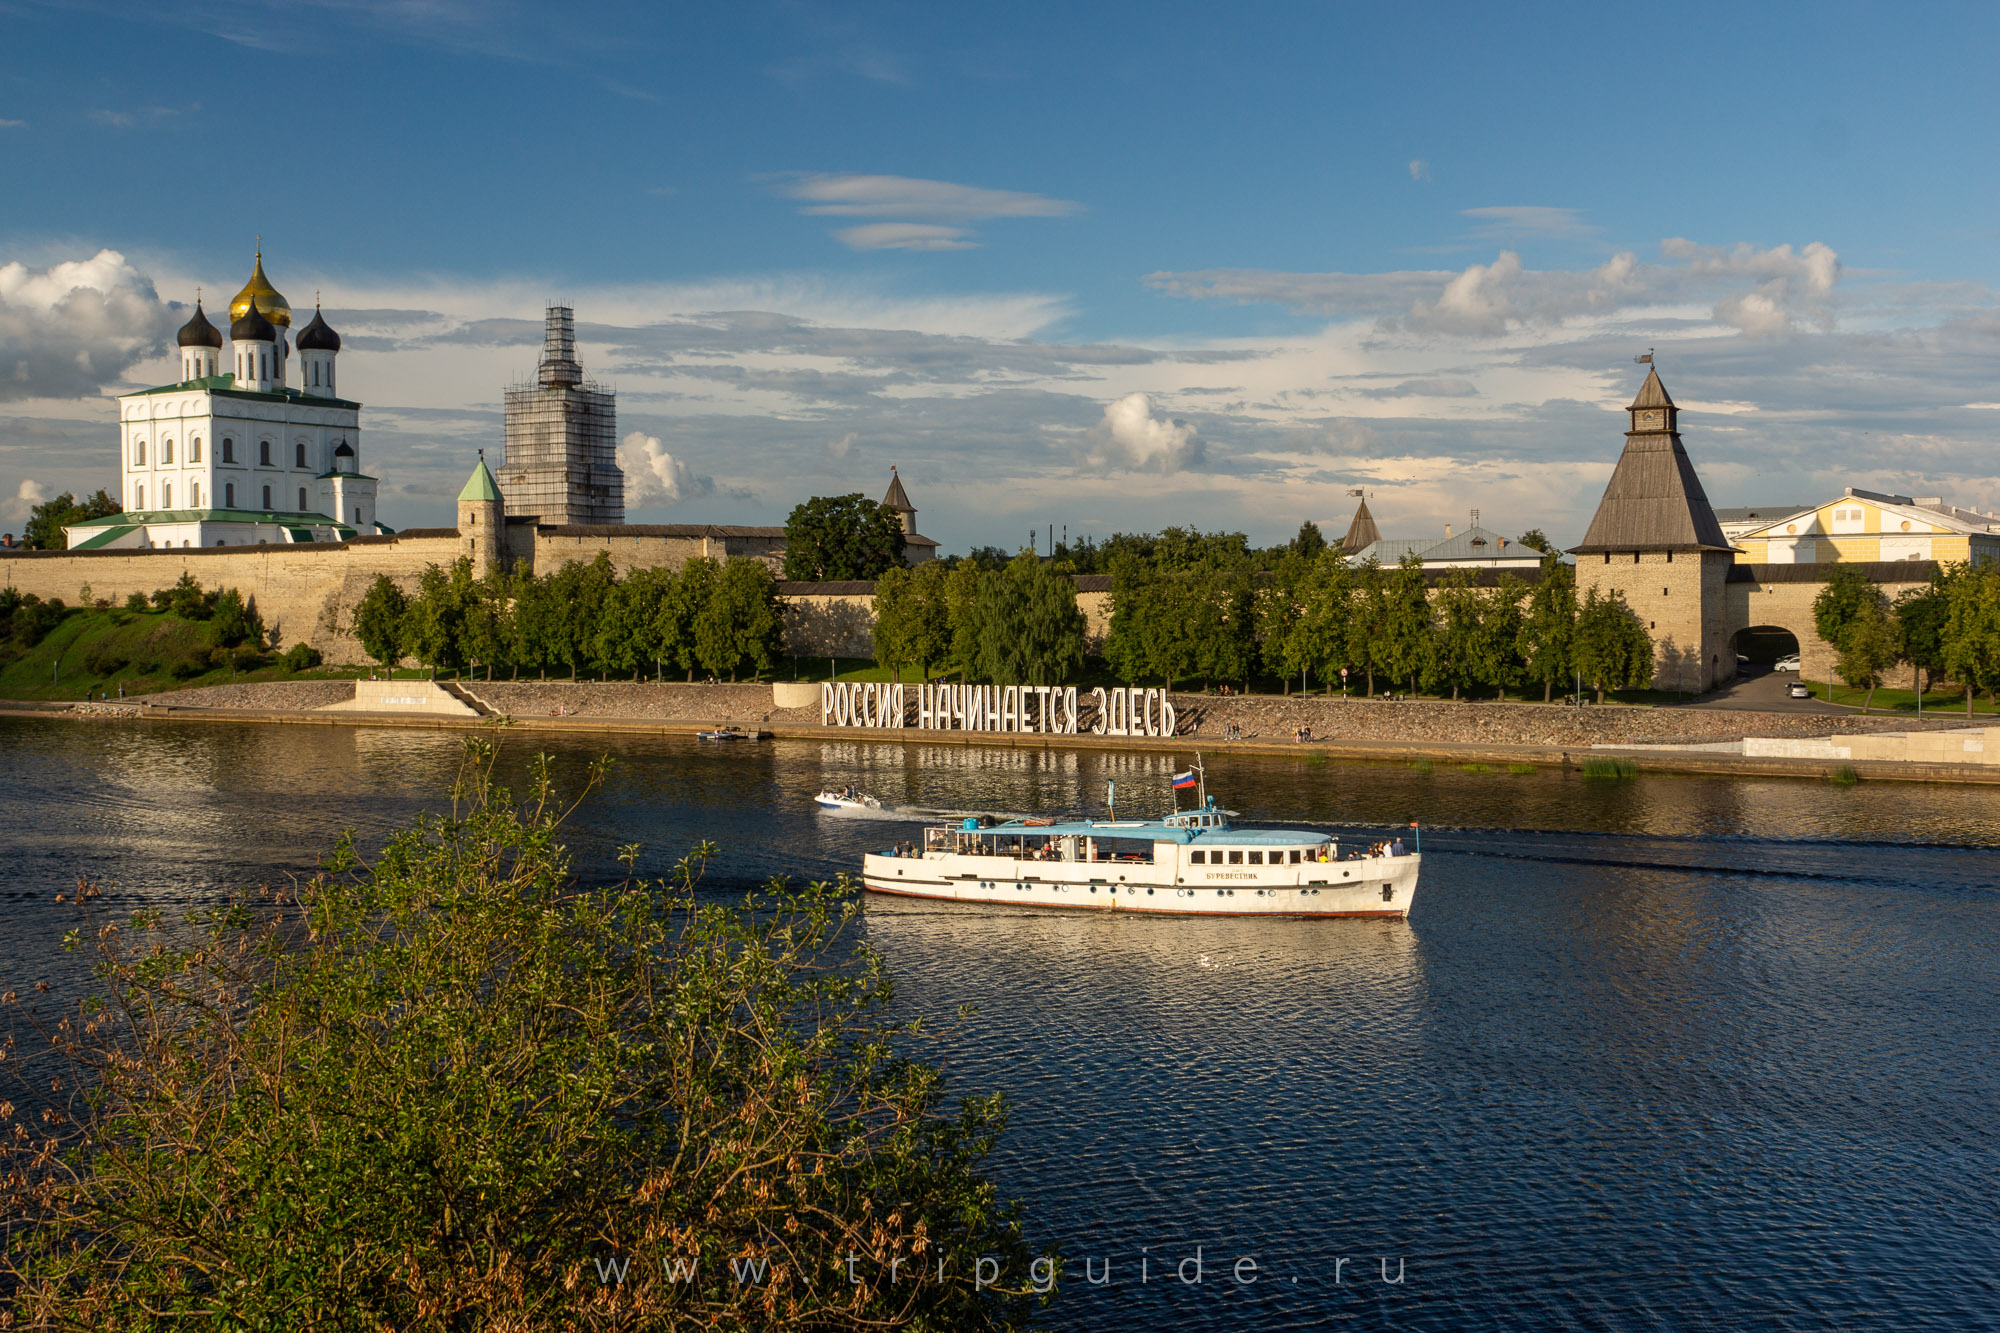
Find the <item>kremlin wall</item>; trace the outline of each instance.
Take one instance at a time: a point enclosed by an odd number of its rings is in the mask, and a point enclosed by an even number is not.
[[[425,568],[469,557],[480,574],[497,565],[545,574],[604,553],[618,572],[740,556],[782,565],[783,527],[624,524],[623,478],[615,461],[615,394],[583,378],[568,308],[550,307],[537,380],[506,391],[505,457],[496,476],[481,456],[458,502],[458,527],[393,531],[375,518],[375,480],[361,469],[359,403],[333,396],[340,339],[318,311],[296,341],[301,363],[291,384],[290,308],[264,275],[260,254],[251,279],[230,303],[232,373],[221,373],[223,339],[199,309],[180,334],[182,382],[121,396],[118,422],[123,513],[69,529],[70,550],[11,553],[0,561],[0,580],[22,592],[71,602],[149,594],[189,573],[205,588],[235,588],[254,601],[278,647],[309,643],[336,665],[368,660],[351,632],[352,612],[379,574],[413,590]],[[1781,629],[1796,637],[1804,676],[1825,679],[1836,654],[1814,634],[1812,604],[1834,563],[1861,571],[1891,597],[1927,581],[1939,560],[2000,558],[2000,519],[1941,503],[1855,491],[1823,507],[1778,507],[1725,534],[1680,440],[1677,408],[1653,370],[1632,404],[1624,448],[1583,541],[1573,549],[1579,590],[1618,591],[1654,636],[1657,689],[1703,693],[1736,675],[1736,646],[1745,630]],[[801,656],[871,656],[873,583],[783,584],[788,651]],[[1108,632],[1109,577],[1079,577],[1078,598],[1092,640]],[[915,532],[915,508],[894,476],[883,502],[900,513],[911,562],[934,557],[938,543]],[[1355,552],[1378,535],[1363,503],[1343,547]]]

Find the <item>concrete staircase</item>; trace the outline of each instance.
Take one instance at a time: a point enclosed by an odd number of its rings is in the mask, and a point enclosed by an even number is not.
[[[457,699],[482,717],[496,717],[499,713],[463,683],[456,681],[440,681],[435,683],[443,690]]]

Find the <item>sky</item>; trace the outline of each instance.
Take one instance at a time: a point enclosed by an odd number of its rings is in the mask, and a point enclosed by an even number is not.
[[[247,278],[260,236],[268,275],[305,323],[317,295],[342,340],[341,392],[362,402],[362,454],[390,526],[444,525],[479,447],[500,458],[503,388],[533,374],[546,303],[572,304],[587,372],[617,389],[629,522],[776,523],[812,494],[883,493],[893,464],[943,551],[1185,524],[1278,542],[1311,520],[1339,535],[1363,490],[1386,536],[1421,537],[1467,521],[1579,541],[1617,455],[1648,350],[1679,405],[1684,442],[1716,506],[1819,502],[1854,486],[2000,509],[2000,174],[1991,169],[2000,11],[1988,6],[1233,5],[517,4],[510,0],[162,0],[140,5],[0,0],[0,526],[17,527],[38,497],[117,485],[115,394],[177,379],[172,338],[201,289],[212,317]]]

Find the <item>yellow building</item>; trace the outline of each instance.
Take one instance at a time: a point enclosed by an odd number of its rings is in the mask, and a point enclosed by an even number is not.
[[[1806,564],[1840,562],[1980,562],[2000,558],[2000,518],[1951,505],[1938,498],[1912,498],[1849,488],[1841,498],[1788,515],[1733,537],[1742,564]]]

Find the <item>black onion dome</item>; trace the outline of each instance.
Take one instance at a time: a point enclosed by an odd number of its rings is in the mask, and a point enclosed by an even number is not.
[[[223,343],[222,334],[207,320],[198,299],[196,311],[190,320],[180,328],[178,335],[178,345],[183,348],[194,347],[222,348]]]
[[[297,335],[296,346],[301,352],[307,350],[339,352],[341,344],[339,336],[324,320],[317,306],[311,322]]]
[[[343,440],[334,451],[334,456],[338,458],[351,458],[356,456],[352,446]]]
[[[230,335],[234,341],[250,341],[275,342],[278,336],[275,326],[266,318],[252,300],[243,315],[232,323]]]

